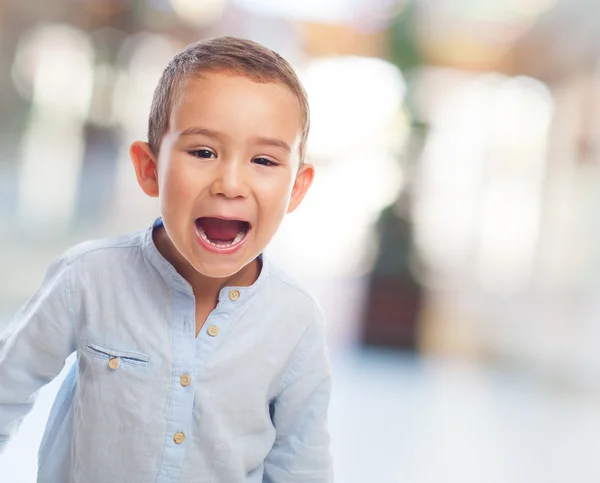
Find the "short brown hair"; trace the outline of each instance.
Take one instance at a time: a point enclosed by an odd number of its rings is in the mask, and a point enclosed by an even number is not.
[[[155,90],[150,112],[148,130],[148,142],[153,152],[157,157],[162,139],[168,128],[172,105],[177,90],[183,80],[200,72],[223,71],[247,77],[256,82],[280,82],[289,87],[298,100],[302,113],[302,137],[300,147],[300,160],[304,160],[310,121],[307,95],[297,75],[289,63],[277,53],[253,41],[229,36],[225,36],[200,41],[189,45],[172,59],[164,70]]]

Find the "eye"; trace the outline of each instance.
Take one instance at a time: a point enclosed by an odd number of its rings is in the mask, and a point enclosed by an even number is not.
[[[264,157],[258,157],[251,160],[256,164],[258,164],[264,166],[277,166],[280,164]]]
[[[196,150],[189,151],[189,153],[193,156],[198,158],[207,159],[215,158],[217,157],[215,153],[208,149],[200,149]]]

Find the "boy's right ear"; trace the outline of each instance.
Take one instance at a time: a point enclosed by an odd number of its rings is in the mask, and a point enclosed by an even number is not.
[[[159,191],[157,171],[157,161],[148,143],[140,141],[135,141],[130,148],[130,156],[134,166],[138,183],[146,195],[152,197],[158,197]]]

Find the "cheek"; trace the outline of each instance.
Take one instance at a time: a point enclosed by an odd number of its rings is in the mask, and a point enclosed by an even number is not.
[[[268,198],[270,204],[280,204],[289,202],[295,179],[291,173],[287,172],[282,172],[275,176],[263,178],[259,182],[258,191],[261,195],[262,198]]]
[[[196,192],[190,176],[187,176],[185,167],[181,165],[183,163],[171,162],[164,168],[164,170],[160,175],[159,194],[161,211],[164,217],[173,220],[182,219],[191,208]]]
[[[170,201],[185,200],[193,190],[193,184],[184,164],[173,159],[166,167],[160,178],[162,182],[160,188],[162,191],[163,197]]]
[[[271,232],[275,231],[285,216],[287,211],[290,200],[291,189],[284,185],[281,185],[276,188],[272,188],[268,191],[263,191],[260,203],[260,207],[262,222],[268,227],[268,231]]]

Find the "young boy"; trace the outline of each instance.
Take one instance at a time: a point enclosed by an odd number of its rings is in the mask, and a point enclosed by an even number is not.
[[[59,391],[40,447],[38,481],[44,483],[331,482],[327,412],[330,395],[330,381],[321,311],[316,303],[297,283],[270,264],[262,254],[285,214],[297,209],[313,180],[314,168],[303,162],[309,123],[307,97],[291,66],[277,54],[253,42],[224,36],[190,45],[167,65],[155,92],[149,122],[149,142],[134,142],[130,151],[139,184],[146,195],[159,198],[161,217],[144,232],[82,244],[66,252],[51,265],[41,288],[14,317],[0,347],[0,452],[32,406],[36,392],[60,372],[68,356],[76,350],[78,358]]]

